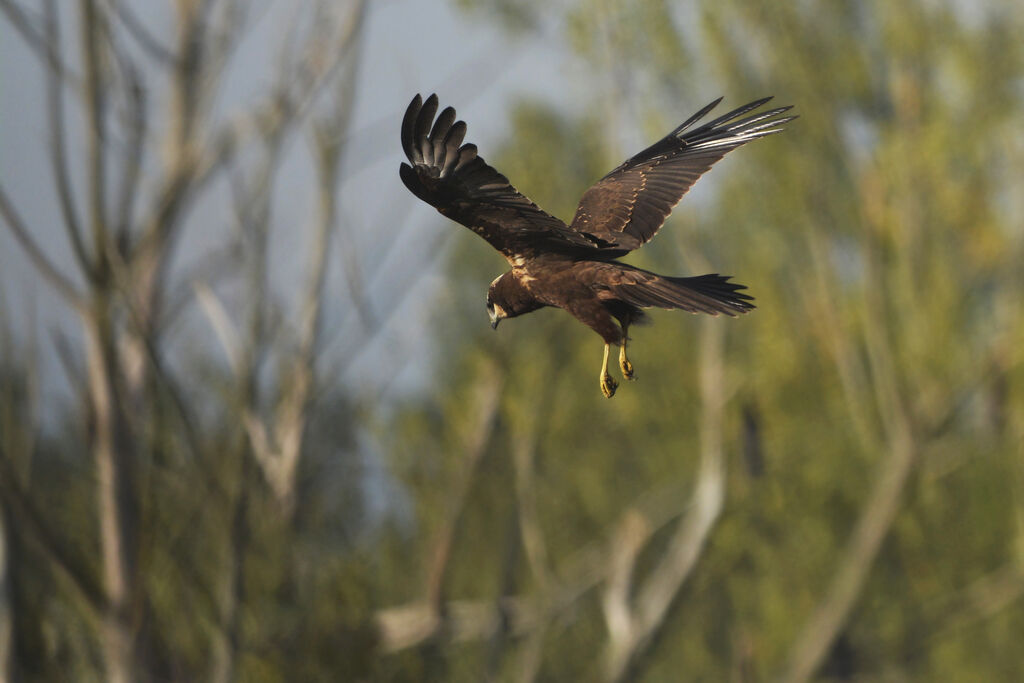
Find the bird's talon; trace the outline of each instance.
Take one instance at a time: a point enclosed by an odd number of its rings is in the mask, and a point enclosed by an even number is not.
[[[609,374],[605,373],[601,378],[600,384],[602,392],[606,398],[612,398],[616,391],[618,384]]]
[[[627,339],[625,335],[626,328],[624,326],[623,333],[623,339],[619,351],[619,363],[620,369],[624,378],[631,381],[635,379],[634,374],[634,369],[626,354],[626,343]]]

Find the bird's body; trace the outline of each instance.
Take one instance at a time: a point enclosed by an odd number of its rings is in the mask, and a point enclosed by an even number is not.
[[[626,355],[628,328],[644,318],[644,307],[677,308],[695,313],[737,315],[753,308],[750,297],[737,291],[745,287],[716,274],[685,278],[658,275],[615,260],[651,239],[687,189],[725,153],[749,141],[781,130],[777,127],[795,117],[778,117],[789,107],[777,108],[740,119],[769,100],[753,102],[692,131],[685,132],[719,102],[708,105],[674,131],[613,170],[583,195],[572,223],[568,225],[539,208],[478,156],[475,145],[462,143],[467,127],[449,106],[434,120],[438,104],[434,94],[423,102],[418,94],[408,108],[402,126],[402,146],[412,165],[401,164],[401,179],[414,194],[437,208],[444,215],[472,229],[500,251],[513,268],[492,281],[486,300],[493,328],[501,319],[519,316],[548,305],[564,309],[599,334],[606,344],[600,379],[602,393],[611,398],[617,386],[607,369],[610,346],[620,346],[619,364],[624,377],[633,379],[633,368]]]

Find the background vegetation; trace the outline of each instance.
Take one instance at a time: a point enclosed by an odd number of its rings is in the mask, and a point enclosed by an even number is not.
[[[785,134],[747,146],[716,166],[652,244],[630,261],[670,273],[730,272],[750,286],[760,308],[739,320],[718,320],[654,312],[655,327],[635,330],[632,356],[639,378],[607,402],[595,386],[601,342],[563,313],[545,310],[491,332],[484,324],[481,293],[503,264],[486,244],[460,231],[443,266],[448,283],[427,330],[439,349],[430,390],[387,405],[334,381],[336,368],[320,362],[332,342],[356,358],[383,323],[359,304],[374,274],[408,283],[408,274],[387,269],[387,248],[331,265],[326,245],[354,229],[336,210],[365,3],[307,8],[291,29],[265,97],[240,116],[220,116],[214,105],[245,4],[231,0],[180,0],[172,39],[147,35],[120,4],[82,0],[74,12],[47,0],[32,8],[2,0],[3,17],[47,64],[46,153],[75,270],[58,266],[17,197],[0,188],[2,223],[82,325],[81,338],[27,339],[4,326],[0,387],[0,680],[553,680],[1021,680],[1019,634],[1024,632],[1024,210],[1018,187],[1024,174],[1022,16],[1008,7],[939,2],[807,4],[725,0],[695,8],[654,1],[630,8],[604,0],[463,2],[470,12],[525,34],[558,25],[593,96],[569,113],[533,100],[515,108],[508,143],[485,155],[532,199],[567,219],[582,189],[643,143],[661,135],[721,90],[729,106],[770,92],[801,114]],[[289,221],[274,192],[287,145],[306,144],[318,177],[316,213],[300,226],[308,251],[288,297],[267,276],[279,253],[269,236],[275,221]],[[226,246],[201,258],[177,249],[200,200],[232,206],[235,226]],[[75,398],[59,405],[40,403],[37,348],[57,346]],[[65,152],[68,118],[91,132],[81,161]],[[348,297],[324,295],[331,268],[343,273]],[[341,341],[325,339],[325,315],[343,321]],[[61,30],[81,35],[73,55],[64,51]]]

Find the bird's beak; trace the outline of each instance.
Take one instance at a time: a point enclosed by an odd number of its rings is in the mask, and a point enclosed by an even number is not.
[[[501,319],[498,316],[497,311],[489,311],[490,322],[492,329],[496,330]]]

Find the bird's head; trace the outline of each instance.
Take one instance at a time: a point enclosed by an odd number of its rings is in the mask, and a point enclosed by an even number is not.
[[[496,329],[502,319],[515,317],[536,310],[544,305],[535,299],[515,274],[511,271],[505,273],[494,280],[489,287],[487,297],[487,307],[492,328]]]
[[[500,321],[505,318],[512,317],[509,313],[510,308],[506,307],[507,303],[504,295],[507,288],[503,282],[509,274],[505,274],[495,279],[490,285],[488,290],[486,303],[492,329],[496,329]]]
[[[496,329],[500,321],[501,320],[509,317],[501,305],[489,301],[487,305],[490,322],[492,329]]]
[[[496,329],[502,319],[515,317],[539,309],[545,305],[535,298],[514,273],[510,271],[496,278],[489,287],[487,297],[487,307],[492,328]]]

